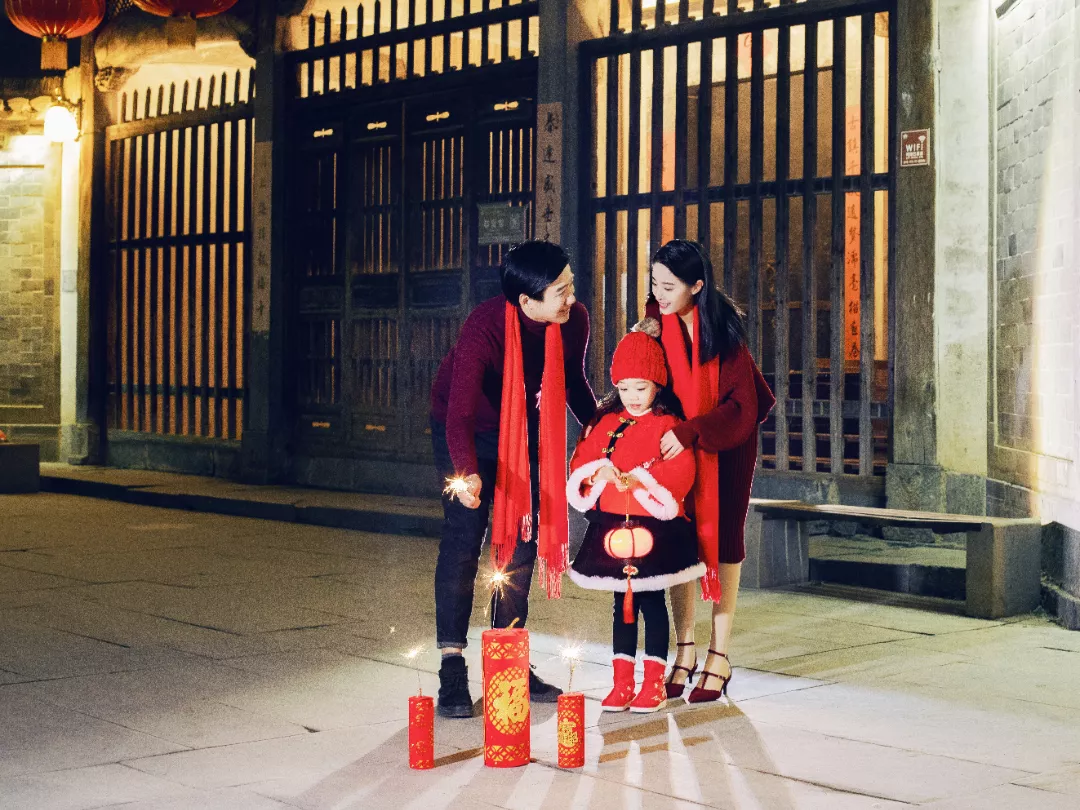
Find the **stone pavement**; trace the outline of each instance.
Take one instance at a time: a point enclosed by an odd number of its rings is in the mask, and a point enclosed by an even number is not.
[[[0,497],[0,808],[18,810],[124,807],[130,810],[260,810],[264,808],[734,808],[852,810],[911,807],[1057,810],[1080,807],[1080,638],[1037,617],[997,623],[911,608],[901,597],[857,600],[819,592],[744,592],[740,598],[730,702],[697,708],[684,705],[650,716],[600,715],[599,702],[609,683],[610,597],[567,587],[562,601],[535,598],[529,624],[539,674],[565,686],[567,672],[556,652],[569,640],[584,642],[585,657],[573,681],[587,692],[588,759],[580,773],[556,768],[554,707],[533,706],[533,764],[516,770],[490,770],[481,765],[482,721],[436,721],[437,769],[414,773],[406,767],[406,700],[419,687],[434,693],[437,652],[426,648],[413,669],[402,653],[433,640],[432,574],[437,546],[425,539],[163,509],[55,494]],[[476,643],[468,649],[475,694],[479,671]],[[475,638],[486,623],[480,600],[473,620]]]

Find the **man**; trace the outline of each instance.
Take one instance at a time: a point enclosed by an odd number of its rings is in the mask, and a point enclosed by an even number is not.
[[[557,244],[531,240],[507,252],[500,274],[503,294],[478,305],[463,325],[458,341],[441,364],[431,391],[431,424],[435,463],[441,478],[460,480],[458,491],[443,496],[444,522],[435,577],[437,643],[442,652],[438,712],[445,717],[470,717],[473,711],[464,657],[480,553],[492,504],[494,511],[492,542],[497,567],[507,577],[492,605],[494,627],[525,626],[532,573],[538,554],[549,595],[556,595],[568,557],[566,483],[566,404],[582,425],[592,419],[597,405],[583,368],[590,327],[586,309],[576,300],[573,277],[566,254]],[[529,672],[530,698],[539,702],[555,702],[560,691]]]

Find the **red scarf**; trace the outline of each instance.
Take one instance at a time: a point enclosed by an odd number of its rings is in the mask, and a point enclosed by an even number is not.
[[[531,537],[533,508],[531,492],[527,418],[520,322],[516,307],[507,301],[505,313],[505,347],[498,458],[493,521],[492,551],[495,567],[501,571],[510,563],[519,539],[527,543]],[[540,577],[550,598],[561,597],[561,577],[569,566],[568,513],[566,490],[566,393],[561,325],[552,323],[545,328],[545,356],[540,398],[539,455],[540,488],[538,554]]]
[[[677,315],[664,315],[661,338],[672,374],[672,388],[683,407],[687,420],[708,412],[718,405],[720,362],[717,356],[702,366],[699,357],[700,331],[698,311],[695,307],[691,355],[693,360],[688,360],[680,320]],[[719,602],[722,596],[718,569],[719,537],[719,468],[717,455],[694,448],[697,467],[696,479],[692,492],[700,560],[705,563],[707,570],[701,581],[703,599]]]

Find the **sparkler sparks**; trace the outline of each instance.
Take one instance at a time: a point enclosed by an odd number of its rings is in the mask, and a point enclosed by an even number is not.
[[[469,486],[464,477],[460,476],[452,476],[445,479],[445,484],[443,494],[452,498],[457,497],[469,491]]]
[[[488,576],[488,583],[492,590],[491,619],[491,626],[494,630],[499,598],[505,585],[508,581],[508,577],[502,569],[496,569]]]
[[[422,696],[422,687],[419,668],[416,664],[416,660],[423,651],[425,646],[419,645],[401,655],[405,658],[416,671],[418,682],[418,695]]]
[[[583,647],[582,643],[576,643],[564,646],[560,650],[560,656],[564,662],[566,662],[569,668],[569,676],[567,689],[567,693],[571,692],[572,681],[575,669],[581,658]]]

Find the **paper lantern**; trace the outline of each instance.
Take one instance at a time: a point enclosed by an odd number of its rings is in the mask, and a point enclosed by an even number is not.
[[[228,11],[238,0],[133,0],[135,6],[151,14],[164,17],[188,17],[199,18],[213,16]]]
[[[418,696],[409,697],[409,723],[408,727],[409,767],[413,769],[430,769],[434,767],[434,702],[432,696]]]
[[[530,760],[529,641],[528,631],[523,629],[492,629],[482,632],[483,693],[484,697],[484,749],[485,765],[492,767],[514,767],[527,764]]]
[[[606,533],[604,541],[605,551],[613,558],[625,560],[644,557],[651,551],[653,544],[653,536],[649,530],[641,526],[628,521]]]
[[[646,556],[651,552],[653,545],[653,536],[649,530],[631,521],[628,516],[624,523],[606,533],[604,540],[605,551],[613,558],[628,561],[622,570],[627,576],[627,584],[623,604],[623,623],[632,624],[634,619],[632,587],[631,580],[639,571],[629,561]]]
[[[562,768],[578,768],[584,766],[584,746],[585,726],[584,695],[579,692],[559,694],[557,711],[558,755],[558,765]]]
[[[105,14],[105,0],[5,0],[5,10],[12,23],[20,30],[32,36],[42,39],[41,70],[66,70],[68,66],[67,45],[69,39],[77,38],[89,33],[101,23]]]

